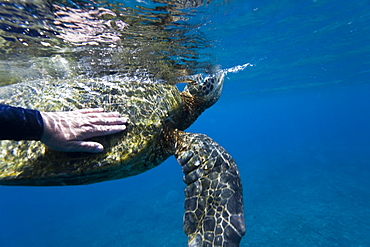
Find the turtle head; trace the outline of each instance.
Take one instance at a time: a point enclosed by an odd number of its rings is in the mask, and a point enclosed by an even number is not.
[[[195,80],[187,84],[188,85],[184,88],[184,92],[186,92],[193,96],[194,100],[199,106],[199,107],[204,109],[202,111],[208,108],[217,102],[221,94],[224,80],[225,73],[220,72],[218,73],[204,78],[200,76]]]
[[[191,78],[191,82],[188,83],[181,94],[183,102],[182,112],[179,116],[176,127],[181,130],[184,130],[190,126],[198,117],[203,111],[213,105],[219,98],[221,94],[225,73],[218,73],[211,76],[208,76],[204,78],[201,76],[195,76]]]

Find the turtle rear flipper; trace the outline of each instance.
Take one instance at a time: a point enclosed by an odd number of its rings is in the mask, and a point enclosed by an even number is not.
[[[238,170],[236,164],[230,155],[218,144],[206,135],[189,133],[178,131],[177,148],[175,152],[176,158],[180,164],[185,175],[184,180],[187,185],[185,192],[186,197],[185,202],[184,231],[188,236],[188,246],[239,246],[240,241],[245,232],[245,226],[242,193],[242,187]]]

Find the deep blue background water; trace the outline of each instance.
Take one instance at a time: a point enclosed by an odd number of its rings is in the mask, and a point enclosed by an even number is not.
[[[225,147],[238,163],[244,187],[245,211],[248,232],[242,241],[242,246],[370,246],[370,130],[369,68],[370,48],[370,5],[368,1],[253,1],[238,0],[219,6],[217,1],[209,7],[217,11],[209,11],[200,30],[214,40],[214,46],[210,51],[224,69],[249,62],[255,65],[237,74],[229,74],[222,97],[217,104],[205,112],[188,131],[206,133]],[[18,187],[0,187],[0,247],[49,246],[80,246],[186,246],[186,237],[182,230],[183,198],[183,187],[181,168],[172,157],[159,167],[136,177],[81,187],[34,188]]]

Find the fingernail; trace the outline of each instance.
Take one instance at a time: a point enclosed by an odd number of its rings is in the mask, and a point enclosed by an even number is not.
[[[95,146],[94,152],[98,153],[103,152],[104,149],[103,146],[97,146],[96,148]]]

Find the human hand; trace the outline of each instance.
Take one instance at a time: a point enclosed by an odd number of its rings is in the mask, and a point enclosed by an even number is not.
[[[86,152],[97,153],[102,152],[104,148],[103,145],[97,142],[83,140],[94,137],[113,134],[125,130],[128,119],[120,116],[119,112],[106,112],[101,108],[95,108],[91,109],[86,109],[62,112],[40,112],[43,119],[44,126],[44,130],[40,141],[50,148],[55,150],[69,152]]]

